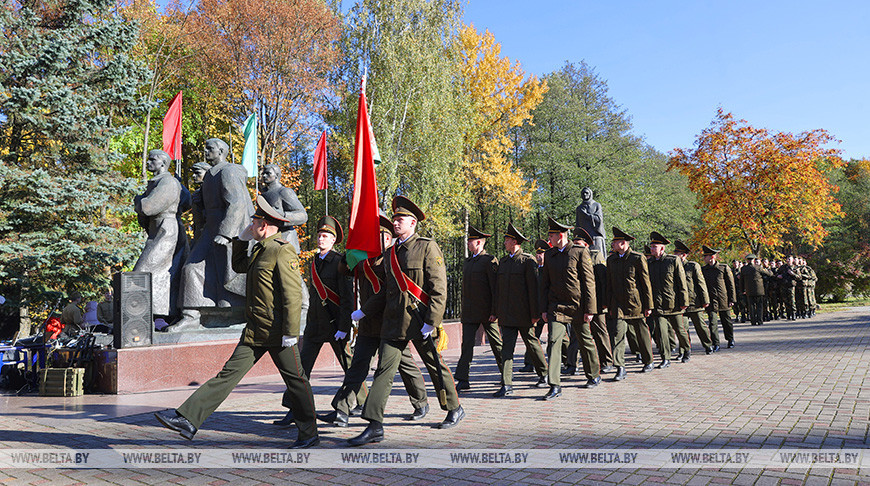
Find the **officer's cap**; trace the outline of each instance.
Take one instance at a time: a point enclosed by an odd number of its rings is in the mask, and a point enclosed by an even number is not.
[[[548,217],[548,234],[557,233],[566,233],[573,228],[570,226],[563,225],[559,223],[550,217]]]
[[[670,240],[669,240],[659,233],[655,231],[650,233],[650,244],[659,244],[666,245],[670,243]]]
[[[684,243],[680,240],[675,240],[674,243],[674,248],[675,246],[674,252],[677,253],[677,252],[686,254],[690,254],[691,252],[690,248]]]
[[[718,254],[721,250],[717,249],[711,248],[705,245],[702,245],[702,251],[704,256],[709,256]]]
[[[507,228],[505,232],[505,237],[510,237],[517,241],[517,243],[522,243],[528,241],[510,221]]]
[[[629,241],[633,241],[635,238],[616,227],[612,227],[613,236],[612,240],[616,241],[618,240]]]
[[[394,227],[391,220],[382,214],[379,218],[380,231],[384,232],[385,231],[391,234],[394,239],[396,236]]]
[[[258,195],[256,202],[256,211],[252,218],[263,219],[275,226],[279,226],[290,221],[282,215],[261,195]]]
[[[419,222],[425,220],[425,215],[421,209],[407,197],[399,195],[393,198],[392,203],[393,217],[400,216],[410,216],[415,218]]]
[[[327,232],[333,234],[336,238],[336,242],[340,242],[343,238],[343,231],[341,226],[337,220],[331,216],[328,215],[321,217],[317,224],[317,232]]]
[[[757,256],[751,253],[746,255],[745,259],[749,260],[753,260],[757,258]]]
[[[535,250],[538,254],[546,252],[547,250],[551,248],[551,247],[548,242],[542,239],[540,239],[535,242]]]
[[[467,238],[469,240],[489,238],[493,235],[485,233],[470,225],[469,226]]]
[[[584,228],[575,227],[573,231],[575,240],[580,239],[585,241],[589,246],[593,246],[594,242],[593,238],[589,234]]]

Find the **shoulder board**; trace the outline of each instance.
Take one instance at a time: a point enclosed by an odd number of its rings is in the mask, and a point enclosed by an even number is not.
[[[280,245],[284,245],[289,243],[288,241],[278,238],[277,237],[274,241]]]
[[[428,242],[433,240],[430,238],[419,236],[418,236],[417,240],[419,241],[423,241]]]

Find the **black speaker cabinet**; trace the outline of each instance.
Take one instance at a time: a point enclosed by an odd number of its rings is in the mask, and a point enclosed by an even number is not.
[[[113,281],[114,345],[116,349],[144,346],[150,346],[153,341],[153,326],[151,272],[122,272],[114,275]]]

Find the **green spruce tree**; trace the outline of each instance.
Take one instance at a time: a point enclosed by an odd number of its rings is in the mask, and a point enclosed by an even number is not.
[[[131,218],[131,197],[138,189],[136,180],[122,177],[114,168],[118,158],[110,149],[110,139],[124,131],[118,120],[143,114],[146,104],[136,90],[146,79],[147,69],[126,55],[137,39],[138,25],[124,21],[113,11],[114,3],[109,0],[27,0],[9,5],[0,12],[0,123],[0,277],[12,305],[30,306],[34,309],[50,307],[60,295],[77,289],[87,297],[97,297],[109,284],[112,271],[135,260],[143,243]]]

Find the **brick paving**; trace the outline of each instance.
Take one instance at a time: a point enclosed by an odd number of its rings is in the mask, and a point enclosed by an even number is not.
[[[756,449],[760,448],[867,449],[870,423],[870,308],[857,308],[794,322],[775,321],[760,327],[736,324],[736,347],[706,357],[696,342],[691,362],[641,375],[638,365],[630,362],[628,378],[619,384],[607,381],[593,390],[579,389],[583,377],[563,377],[563,397],[546,403],[538,400],[547,390],[532,388],[533,375],[515,372],[515,396],[505,399],[491,399],[499,381],[489,346],[479,346],[472,368],[472,389],[460,395],[467,417],[458,427],[444,431],[431,428],[444,417],[430,388],[431,414],[423,423],[406,422],[401,417],[412,410],[399,380],[389,404],[385,425],[386,441],[353,451],[382,449],[703,448]],[[169,448],[181,450],[207,448],[283,448],[295,439],[295,429],[278,429],[269,423],[284,413],[279,408],[282,386],[275,376],[244,381],[206,423],[191,443],[155,423],[152,412],[179,405],[194,388],[122,396],[100,395],[66,398],[0,396],[0,448],[8,450],[56,448],[103,449]],[[243,485],[288,483],[303,484],[378,484],[399,485],[452,484],[686,484],[788,485],[793,484],[870,484],[870,471],[861,468],[743,469],[733,467],[718,469],[547,469],[533,468],[477,469],[118,469],[96,470],[60,469],[8,469],[0,471],[0,484],[128,484]],[[315,370],[312,382],[319,410],[326,411],[342,376],[334,370]],[[361,432],[366,422],[354,417],[347,429],[321,425],[322,448],[343,448],[345,440]],[[456,363],[458,352],[444,356],[451,366]],[[521,342],[515,364],[521,365]]]

